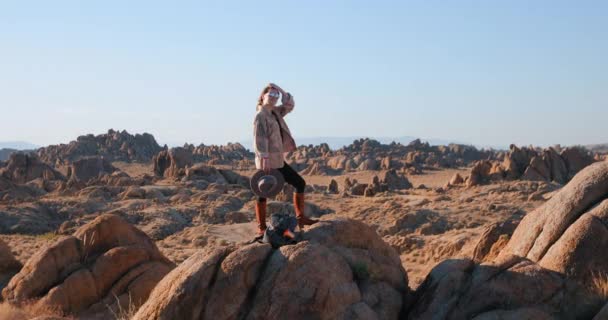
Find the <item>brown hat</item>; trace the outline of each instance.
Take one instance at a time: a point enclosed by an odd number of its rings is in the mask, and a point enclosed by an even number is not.
[[[258,196],[258,197],[269,198],[275,197],[283,188],[285,182],[282,173],[276,169],[270,169],[268,173],[263,170],[259,170],[251,177],[250,182],[250,186],[254,194]]]

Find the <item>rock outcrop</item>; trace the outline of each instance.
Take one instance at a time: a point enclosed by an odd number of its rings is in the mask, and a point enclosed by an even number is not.
[[[386,184],[389,191],[390,190],[394,190],[411,189],[413,186],[409,180],[405,175],[397,173],[395,169],[389,169],[391,170],[384,171],[380,179],[380,183]]]
[[[85,184],[91,180],[99,177],[104,174],[111,174],[117,170],[104,156],[93,156],[91,157],[84,157],[72,162],[68,168],[67,176],[69,185],[81,183]]]
[[[301,242],[274,250],[268,244],[253,244],[234,250],[225,248],[216,250],[199,252],[184,262],[162,280],[151,294],[149,300],[139,309],[133,320],[170,319],[398,319],[408,300],[407,276],[395,251],[378,237],[372,229],[360,222],[344,219],[323,221],[313,226],[305,233]]]
[[[336,180],[332,178],[328,186],[328,193],[334,194],[338,194],[339,190],[338,184]]]
[[[570,319],[591,319],[603,305],[603,300],[590,289],[555,272],[543,268],[527,259],[512,256],[511,258],[494,261],[490,263],[478,264],[466,259],[455,259],[443,261],[433,269],[414,295],[414,300],[407,319]]]
[[[204,180],[210,183],[219,183],[223,184],[228,183],[227,179],[222,173],[222,172],[214,167],[206,165],[202,163],[198,163],[186,168],[185,173],[186,178],[192,180]],[[241,176],[231,171],[227,170],[223,170],[230,179],[232,183],[239,184],[237,183],[242,182]]]
[[[175,178],[185,175],[186,171],[185,172],[186,167],[192,165],[192,152],[184,148],[179,147],[161,151],[153,158],[155,176],[159,176]]]
[[[64,178],[60,173],[47,164],[39,160],[39,159],[35,154],[18,152],[11,154],[5,166],[0,169],[0,176],[16,184],[23,184],[36,179],[51,180],[63,180]]]
[[[14,276],[3,290],[2,295],[5,300],[15,304],[25,303],[36,299],[36,307],[45,307],[57,309],[67,314],[84,315],[108,314],[109,310],[127,309],[130,303],[137,306],[142,304],[156,284],[174,267],[173,263],[164,257],[150,238],[118,216],[109,214],[104,214],[78,229],[73,236],[62,237],[54,243],[38,252],[29,259],[18,274]]]
[[[161,148],[152,135],[147,133],[131,135],[126,130],[120,131],[116,131],[111,129],[106,133],[95,136],[91,134],[80,136],[74,141],[72,141],[68,144],[52,145],[38,149],[37,152],[40,158],[47,163],[56,164],[67,164],[76,160],[82,157],[93,156],[102,156],[106,158],[110,161],[136,161],[143,162],[150,161],[154,155],[160,152]]]
[[[542,206],[526,215],[519,225],[506,247],[501,251],[501,255],[515,255],[527,258],[545,268],[562,273],[590,284],[594,272],[603,271],[608,273],[608,257],[597,254],[598,250],[608,245],[608,184],[608,162],[599,162],[586,168],[577,175],[563,188]]]
[[[494,259],[488,259],[487,254],[493,249],[492,240],[499,242],[501,230],[489,228],[478,244],[475,255],[477,261],[487,260],[481,264],[465,259],[444,261],[434,268],[416,292],[412,308],[409,313],[409,319],[590,319],[597,314],[605,303],[605,278],[608,273],[608,258],[600,253],[608,244],[608,162],[598,162],[583,169],[563,188],[542,206],[527,214],[515,230],[509,241]]]
[[[197,162],[209,162],[214,165],[223,164],[229,164],[248,159],[253,159],[254,155],[253,152],[248,151],[244,146],[239,143],[228,143],[225,145],[207,145],[201,144],[195,148],[192,144],[185,147],[193,153],[193,160]]]
[[[352,141],[354,142],[337,150],[331,150],[327,144],[300,146],[297,150],[287,154],[288,163],[308,163],[310,168],[306,168],[305,174],[311,174],[307,171],[320,172],[343,173],[352,171],[375,170],[387,170],[394,169],[410,174],[420,174],[423,167],[443,168],[448,167],[452,168],[466,166],[476,161],[486,159],[495,159],[499,153],[492,151],[478,150],[472,146],[453,144],[442,146],[433,146],[417,139],[406,145],[394,142],[385,144],[373,139],[363,138]]]
[[[473,186],[495,181],[520,179],[534,181],[552,181],[561,184],[568,182],[574,175],[587,166],[596,161],[591,153],[584,148],[572,147],[562,149],[558,147],[551,147],[544,150],[524,147],[520,148],[512,144],[509,151],[504,157],[502,162],[487,160],[477,162],[472,169],[471,173],[466,182],[468,186]]]
[[[318,162],[315,162],[300,172],[301,175],[328,175],[328,168]]]
[[[408,178],[403,174],[397,172],[394,168],[389,170],[386,170],[381,173],[381,178],[375,175],[370,183],[360,183],[355,179],[351,180],[348,178],[345,179],[343,191],[353,195],[370,197],[383,192],[410,189],[413,187]]]

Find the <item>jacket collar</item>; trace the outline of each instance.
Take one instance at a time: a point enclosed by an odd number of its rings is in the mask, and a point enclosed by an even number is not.
[[[265,115],[272,116],[274,114],[276,114],[278,117],[278,113],[277,115],[276,112],[275,113],[273,109],[272,111],[267,109],[263,107],[261,107],[260,112],[264,113]]]

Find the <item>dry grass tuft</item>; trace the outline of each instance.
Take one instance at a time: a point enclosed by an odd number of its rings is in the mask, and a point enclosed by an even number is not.
[[[118,297],[115,296],[116,302],[116,310],[113,308],[109,306],[108,307],[115,320],[128,320],[132,319],[136,312],[137,312],[138,308],[132,300],[130,293],[129,296],[129,302],[127,307],[123,308]]]
[[[592,275],[592,282],[593,290],[604,300],[608,300],[608,273],[602,272],[593,272]]]

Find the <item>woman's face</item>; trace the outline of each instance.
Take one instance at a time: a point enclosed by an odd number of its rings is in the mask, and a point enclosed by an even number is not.
[[[266,92],[263,96],[263,101],[264,105],[268,105],[275,106],[279,98],[280,93],[279,92],[279,91],[273,88],[270,89],[270,90]]]

